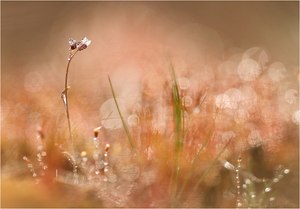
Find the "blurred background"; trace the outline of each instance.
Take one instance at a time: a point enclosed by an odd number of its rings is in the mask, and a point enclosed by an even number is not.
[[[46,195],[40,200],[34,192],[30,197],[21,190],[19,185],[30,188],[31,184],[11,177],[17,174],[20,162],[16,162],[31,149],[23,148],[34,137],[37,126],[41,126],[48,132],[56,132],[62,138],[67,136],[65,116],[60,94],[64,87],[65,70],[69,53],[68,38],[79,40],[86,36],[93,42],[88,49],[78,53],[71,64],[69,83],[71,87],[70,94],[71,113],[74,127],[82,138],[90,138],[93,128],[97,127],[108,114],[109,107],[113,105],[107,79],[107,74],[111,76],[117,96],[124,99],[125,107],[132,107],[140,97],[140,81],[144,82],[149,86],[150,98],[157,96],[165,84],[163,77],[169,77],[169,64],[171,60],[178,75],[187,77],[196,74],[195,83],[200,82],[196,89],[212,84],[215,93],[220,93],[226,88],[239,85],[239,82],[231,77],[231,70],[226,67],[220,69],[220,64],[233,57],[241,57],[245,50],[256,46],[265,52],[270,64],[274,62],[284,63],[287,76],[285,83],[274,84],[299,90],[299,2],[1,2],[1,73],[2,169],[2,202],[6,207],[35,206],[48,206],[53,200]],[[287,162],[291,163],[293,174],[285,188],[290,200],[284,199],[285,207],[295,207],[299,206],[298,170],[298,127],[290,124],[284,135],[286,147],[281,147],[283,151],[278,157],[278,164]],[[91,207],[100,203],[95,200],[84,201],[84,197],[73,204],[79,207]],[[281,108],[282,113],[291,108],[294,112],[299,109],[298,102],[294,102],[292,108],[285,106]],[[202,74],[204,65],[219,69],[212,75],[213,70],[207,70]],[[281,102],[273,99],[269,103],[273,107],[281,106]],[[62,200],[57,203],[59,207],[66,205]],[[46,194],[50,193],[44,188],[38,188]],[[271,98],[271,93],[264,96]],[[273,85],[265,87],[271,89]],[[295,97],[299,99],[297,91]],[[293,149],[291,154],[288,149]]]

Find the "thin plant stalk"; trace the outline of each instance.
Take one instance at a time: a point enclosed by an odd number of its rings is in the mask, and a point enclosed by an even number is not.
[[[112,82],[109,75],[108,74],[108,78],[111,90],[115,104],[117,108],[118,113],[122,122],[122,124],[126,134],[131,147],[131,148],[135,150],[136,147],[132,137],[130,133],[126,123],[122,114],[116,98],[115,92],[113,86]]]
[[[85,49],[90,45],[91,41],[86,37],[84,37],[81,41],[77,42],[77,41],[73,39],[69,39],[70,49],[69,48],[70,51],[67,64],[65,76],[64,89],[61,94],[61,97],[65,106],[66,114],[67,115],[68,127],[70,138],[70,142],[67,144],[72,148],[70,148],[72,153],[74,154],[74,143],[73,139],[72,132],[70,117],[68,99],[68,87],[69,89],[68,82],[68,77],[71,61],[78,51],[81,51]]]
[[[196,165],[197,160],[198,162],[199,157],[204,149],[207,145],[208,143],[214,135],[214,131],[205,141],[203,145],[198,151],[193,159],[191,164],[191,168],[181,187],[180,191],[178,192],[177,199],[179,200],[185,189],[187,185],[188,181],[192,176],[193,175],[193,171]]]
[[[188,174],[184,181],[182,186],[181,187],[180,191],[178,192],[177,199],[181,199],[180,198],[183,193],[183,192],[185,189],[189,179],[192,177],[193,171],[195,167],[196,163],[198,160],[201,154],[211,140],[214,136],[214,125],[210,131],[209,135],[204,142],[204,143],[201,147],[197,152],[191,163],[191,169]],[[219,112],[219,109],[217,109],[214,119],[214,121],[215,121]]]
[[[75,55],[78,51],[78,48],[74,53],[70,53],[68,60],[67,66],[66,69],[65,78],[64,87],[64,91],[62,93],[62,98],[65,105],[66,114],[67,116],[68,128],[70,140],[71,151],[73,154],[74,150],[74,143],[72,133],[70,117],[69,109],[68,98],[68,88],[69,90],[68,82],[68,78],[70,66],[72,60]]]
[[[230,143],[231,141],[227,142],[226,144],[214,159],[207,169],[202,173],[198,179],[198,180],[192,190],[194,193],[198,187],[203,180],[208,174],[212,168],[216,163],[224,152]],[[193,194],[192,193],[191,191],[189,195]]]
[[[175,168],[172,173],[171,182],[171,186],[172,188],[171,193],[172,199],[172,203],[174,203],[174,201],[173,201],[176,196],[178,184],[178,180],[180,169],[180,161],[179,163],[180,156],[183,146],[183,134],[182,130],[184,127],[184,120],[182,112],[182,107],[180,95],[177,81],[175,71],[172,64],[171,65],[171,73],[173,81],[172,87],[172,91],[174,110],[174,115],[175,135]]]
[[[226,144],[214,159],[213,161],[207,169],[202,173],[194,187],[193,191],[195,191],[199,186],[202,181],[206,176],[215,164],[219,159],[224,152],[228,146],[230,144],[231,140],[226,143]]]

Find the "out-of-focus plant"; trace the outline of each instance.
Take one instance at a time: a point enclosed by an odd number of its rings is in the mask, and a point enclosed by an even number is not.
[[[277,189],[272,186],[290,172],[288,168],[281,167],[276,171],[273,178],[258,178],[244,167],[241,156],[252,148],[260,146],[269,151],[275,142],[272,137],[280,138],[282,130],[277,118],[273,118],[270,109],[258,109],[260,99],[265,103],[269,104],[269,92],[260,92],[261,85],[265,86],[263,69],[268,68],[263,55],[263,67],[253,59],[249,58],[254,52],[246,54],[237,67],[237,75],[241,80],[222,93],[218,88],[197,89],[189,89],[190,81],[194,78],[180,77],[171,64],[170,80],[166,79],[160,103],[156,104],[155,99],[142,88],[141,107],[134,110],[130,110],[135,119],[134,123],[123,113],[111,78],[107,76],[117,114],[126,134],[118,132],[117,137],[121,139],[119,143],[108,138],[107,130],[103,130],[101,126],[94,129],[94,136],[89,140],[73,140],[68,98],[68,78],[71,61],[76,54],[89,46],[91,41],[85,38],[80,41],[69,39],[70,51],[65,76],[64,89],[61,95],[65,108],[68,124],[69,140],[65,140],[67,147],[62,147],[57,155],[61,154],[71,167],[61,166],[54,167],[55,173],[55,182],[70,186],[95,195],[97,199],[101,200],[101,206],[117,207],[142,206],[160,207],[205,206],[206,195],[222,181],[222,169],[227,169],[234,181],[229,183],[229,187],[222,187],[217,193],[227,192],[231,197],[230,202],[238,208],[243,207],[271,207],[276,197],[271,193]],[[28,156],[23,157],[30,172],[37,183],[44,177],[46,172],[53,171],[53,166],[49,165],[52,170],[48,169],[46,158],[51,150],[46,151],[46,147],[42,142],[44,135],[40,129],[37,138],[38,143],[37,159],[33,160]],[[275,81],[282,79],[281,70],[282,65],[271,65],[268,72]],[[294,96],[295,92],[290,90],[285,95],[288,104],[296,104]],[[157,111],[159,120],[157,125],[155,110],[163,107],[165,111]],[[230,158],[236,158],[236,165],[230,164]],[[293,120],[297,120],[297,116],[292,116]],[[261,79],[260,83],[255,79]],[[123,137],[128,139],[128,143]]]

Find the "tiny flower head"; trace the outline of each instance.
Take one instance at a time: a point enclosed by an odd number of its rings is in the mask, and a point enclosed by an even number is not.
[[[74,50],[77,49],[80,51],[84,50],[85,49],[91,44],[91,40],[90,40],[86,37],[85,37],[80,41],[76,41],[75,39],[71,38],[69,40],[70,50]]]
[[[73,50],[77,48],[77,41],[74,39],[70,38],[69,41],[70,49]]]
[[[87,37],[85,37],[79,42],[78,49],[80,51],[86,49],[91,43],[91,39],[90,41]]]

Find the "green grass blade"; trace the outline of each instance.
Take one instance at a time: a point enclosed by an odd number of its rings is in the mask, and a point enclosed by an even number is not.
[[[183,145],[182,129],[183,125],[182,123],[183,121],[182,107],[180,95],[177,81],[175,71],[173,67],[173,65],[171,65],[172,81],[173,79],[172,88],[172,93],[174,109],[174,121],[175,125],[176,141],[176,147],[175,145],[176,152],[180,151],[182,149]]]
[[[180,169],[180,161],[179,163],[180,156],[183,146],[183,133],[182,128],[184,127],[183,123],[183,119],[181,99],[177,82],[175,71],[172,64],[171,64],[170,68],[171,66],[172,84],[172,91],[173,105],[174,109],[173,112],[174,116],[175,134],[175,167],[172,173],[171,181],[172,193],[172,205],[176,204],[176,200],[175,200],[178,187],[178,180]]]
[[[108,78],[111,90],[115,104],[117,108],[118,113],[122,122],[123,127],[127,136],[129,142],[132,149],[136,149],[135,144],[131,135],[128,128],[123,116],[122,115],[120,108],[117,101],[115,93],[112,82],[109,75],[108,74]]]
[[[207,169],[202,173],[194,187],[194,192],[197,189],[202,181],[208,174],[209,172],[213,167],[219,159],[226,149],[230,143],[231,141],[227,142],[226,144],[214,159]]]

